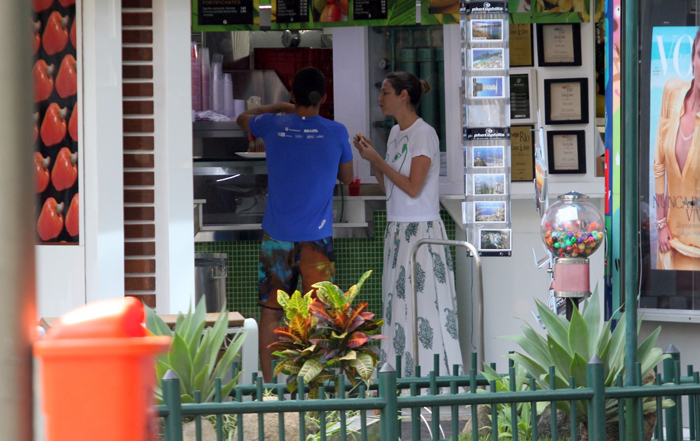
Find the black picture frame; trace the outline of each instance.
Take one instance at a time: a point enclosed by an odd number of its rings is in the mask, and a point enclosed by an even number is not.
[[[545,125],[572,124],[589,124],[589,116],[588,87],[588,78],[558,78],[556,79],[544,79],[545,113]],[[552,115],[553,111],[552,100],[553,96],[552,91],[552,86],[566,84],[569,83],[578,83],[579,87],[579,95],[578,100],[580,104],[580,118],[567,118],[561,117],[562,113],[558,112],[555,120]]]
[[[548,166],[550,174],[585,174],[586,172],[585,134],[585,130],[571,130],[551,131],[551,130],[547,132]],[[576,149],[578,167],[576,168],[557,168],[557,162],[555,155],[555,136],[570,135],[576,136],[576,140],[577,144]]]
[[[579,23],[554,23],[550,24],[537,24],[537,34],[538,66],[543,67],[555,67],[578,66],[582,66],[581,30]],[[552,44],[552,40],[544,38],[544,31],[546,27],[570,27],[572,36],[571,43],[571,48],[566,48],[572,51],[573,61],[559,61],[546,59],[547,47]]]

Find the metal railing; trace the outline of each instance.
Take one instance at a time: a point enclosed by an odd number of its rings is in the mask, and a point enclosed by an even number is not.
[[[422,245],[432,244],[461,247],[467,248],[470,252],[475,261],[477,277],[477,298],[478,318],[477,317],[479,337],[478,352],[481,357],[478,361],[483,361],[485,356],[484,333],[484,319],[483,284],[481,260],[476,248],[470,242],[454,240],[428,239],[419,239],[412,247],[409,262],[411,278],[410,282],[412,297],[413,349],[413,354],[416,365],[420,365],[419,359],[418,336],[417,294],[416,279],[416,256],[419,249]]]
[[[163,405],[158,406],[158,415],[164,419],[165,441],[182,441],[182,418],[194,419],[199,425],[203,416],[210,415],[216,420],[217,440],[244,440],[242,422],[246,414],[257,414],[257,439],[277,439],[360,440],[378,439],[390,441],[402,439],[419,440],[425,424],[430,439],[475,440],[494,439],[489,435],[502,433],[505,419],[510,419],[512,441],[542,439],[538,429],[537,403],[547,402],[552,415],[557,415],[557,408],[569,404],[570,440],[584,439],[581,432],[587,432],[587,439],[602,441],[612,432],[619,432],[619,440],[642,440],[644,435],[643,421],[649,410],[645,414],[642,404],[646,399],[658,419],[652,439],[674,441],[683,439],[682,412],[687,409],[690,440],[700,440],[700,374],[688,366],[687,376],[681,376],[679,353],[664,361],[664,376],[656,375],[656,385],[625,387],[605,387],[604,363],[594,356],[587,365],[587,386],[577,388],[570,377],[571,388],[558,389],[552,379],[549,389],[536,389],[534,377],[520,390],[515,389],[516,372],[512,362],[505,377],[509,379],[507,391],[497,391],[496,381],[487,381],[472,368],[468,375],[438,376],[439,358],[434,356],[434,370],[422,378],[419,365],[415,367],[416,377],[401,378],[390,364],[386,363],[378,375],[378,381],[368,387],[362,383],[355,389],[341,376],[336,383],[328,383],[319,389],[318,399],[307,399],[308,388],[299,377],[298,392],[288,395],[286,384],[274,382],[265,384],[257,377],[255,385],[242,385],[232,389],[231,396],[235,401],[224,401],[220,393],[209,403],[181,403],[179,379],[169,371],[163,379]],[[490,406],[491,424],[484,427],[472,423],[471,433],[460,434],[465,405],[475,417],[479,405]],[[627,399],[634,399],[639,404],[634,411],[637,423],[632,437],[626,436],[625,416]],[[300,434],[295,438],[285,437],[285,414],[298,413]],[[236,416],[237,436],[226,438],[223,431],[223,415]],[[368,413],[379,412],[380,433],[370,436]],[[278,419],[277,433],[265,432],[265,414],[276,414]],[[551,433],[543,435],[549,440],[556,441],[561,438],[558,418],[553,416],[551,420]],[[317,434],[307,432],[307,418],[311,414],[320,422]],[[356,432],[348,428],[348,414],[351,410],[361,422]],[[439,416],[441,408],[449,408],[448,422],[443,428]],[[532,411],[527,421],[523,420],[520,408],[527,404]],[[612,423],[609,408],[616,406],[620,423]],[[671,398],[675,403],[672,407],[662,410],[662,398]],[[266,390],[277,396],[279,401],[262,401]],[[326,416],[336,413],[334,430],[329,429]],[[584,403],[585,414],[579,414],[577,403]],[[528,431],[525,435],[518,433],[523,422]],[[555,378],[555,369],[551,366],[548,377]],[[641,366],[636,364],[636,376],[641,376]],[[252,395],[254,401],[244,401],[244,395]],[[428,419],[421,408],[430,408]],[[488,386],[487,390],[476,391],[478,386]],[[443,434],[444,428],[449,431],[448,437]],[[618,380],[622,386],[622,375]]]

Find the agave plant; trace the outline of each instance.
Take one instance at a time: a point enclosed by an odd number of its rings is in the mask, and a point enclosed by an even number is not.
[[[570,376],[574,377],[576,387],[587,387],[586,365],[588,360],[596,354],[604,363],[605,387],[613,386],[625,368],[625,344],[626,340],[625,313],[620,317],[618,326],[611,332],[611,321],[603,323],[597,288],[590,299],[584,302],[583,313],[574,308],[570,322],[563,317],[554,313],[543,302],[537,301],[537,307],[541,318],[546,327],[547,334],[544,338],[528,324],[522,328],[524,335],[515,335],[502,337],[514,341],[521,347],[523,352],[515,352],[507,356],[525,368],[536,380],[539,387],[546,390],[550,387],[549,366],[555,366],[555,384],[558,389],[570,387],[569,380]],[[646,377],[658,363],[668,357],[655,344],[661,330],[659,326],[637,347],[637,359],[641,364],[642,378]],[[618,401],[611,399],[606,401],[606,419],[609,423],[618,419]],[[577,411],[583,421],[587,421],[587,406],[582,402],[577,402]],[[655,399],[646,399],[642,405],[645,412],[656,407]],[[569,402],[563,402],[558,404],[561,409],[569,412]],[[664,400],[663,404],[664,408],[672,406],[674,401]],[[637,324],[637,334],[642,324],[641,316]]]
[[[319,387],[327,381],[337,378],[332,368],[339,367],[342,373],[346,375],[354,385],[360,380],[366,382],[370,380],[379,360],[375,348],[369,342],[385,337],[378,334],[384,320],[374,320],[375,314],[367,311],[368,303],[359,303],[353,307],[353,302],[371,271],[367,271],[346,293],[330,282],[321,282],[313,285],[316,290],[316,299],[311,291],[302,296],[298,290],[291,297],[283,291],[278,291],[278,300],[285,312],[284,320],[286,325],[275,330],[280,340],[270,345],[279,360],[273,375],[284,373],[288,375],[287,379],[288,389],[292,392],[297,389],[297,377],[302,377],[310,387],[310,397],[316,396]]]
[[[157,401],[162,403],[162,378],[169,368],[180,378],[181,403],[194,403],[194,391],[200,391],[202,401],[212,401],[215,395],[215,378],[224,378],[238,353],[245,338],[246,332],[237,333],[229,343],[223,355],[219,356],[227,334],[228,322],[226,310],[222,310],[213,326],[206,328],[206,312],[205,299],[203,295],[192,314],[191,308],[186,315],[179,313],[174,329],[171,331],[168,325],[150,308],[146,307],[146,324],[149,331],[156,335],[166,335],[172,338],[171,346],[168,352],[157,357],[156,362],[157,383],[155,391]],[[222,386],[221,395],[226,398],[236,383],[241,372]]]

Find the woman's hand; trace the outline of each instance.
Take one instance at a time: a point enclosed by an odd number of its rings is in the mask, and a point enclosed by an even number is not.
[[[363,159],[367,160],[373,164],[378,160],[382,159],[378,152],[375,149],[371,141],[363,136],[362,134],[356,134],[353,138],[353,143],[355,147],[358,151]]]
[[[663,253],[667,252],[671,250],[670,241],[672,237],[668,225],[666,225],[658,231],[658,245],[659,251]]]

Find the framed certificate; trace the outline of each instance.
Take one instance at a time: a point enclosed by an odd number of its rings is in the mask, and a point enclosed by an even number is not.
[[[532,25],[529,23],[511,23],[509,26],[509,51],[510,67],[534,67],[533,46]]]
[[[547,131],[547,138],[548,158],[549,174],[581,174],[586,173],[585,154],[585,131],[581,130],[575,131]]]
[[[511,126],[511,182],[532,182],[535,176],[534,167],[535,146],[534,135],[534,126],[529,125],[523,126]]]
[[[510,115],[511,123],[515,124],[520,123],[535,123],[537,119],[537,102],[536,79],[536,69],[511,69],[509,77],[510,85]]]
[[[588,124],[589,120],[588,95],[588,82],[587,78],[574,78],[570,79],[548,79],[544,80],[545,110],[545,124],[549,125],[562,124]]]
[[[576,23],[560,23],[556,24],[538,24],[537,29],[538,63],[539,67],[548,66],[581,66],[581,37],[580,24]]]

